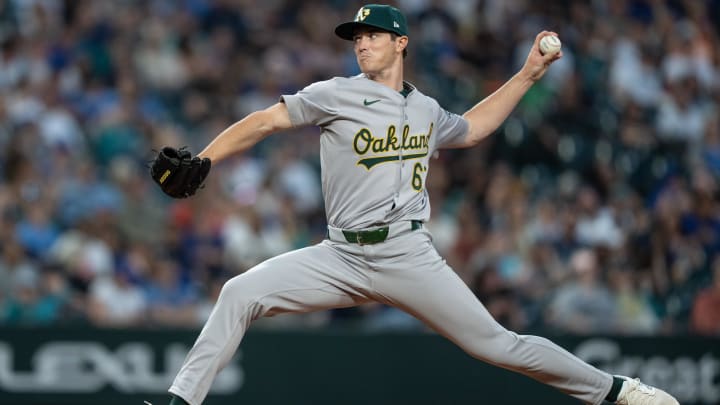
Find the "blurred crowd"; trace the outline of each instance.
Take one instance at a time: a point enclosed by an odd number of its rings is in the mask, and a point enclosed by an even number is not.
[[[0,325],[91,324],[106,327],[199,327],[205,321],[225,280],[272,256],[322,240],[326,231],[319,176],[318,129],[310,127],[267,138],[249,152],[214,167],[205,188],[189,200],[171,200],[160,193],[147,174],[147,162],[162,145],[186,146],[197,153],[226,126],[315,81],[358,73],[351,45],[332,34],[333,26],[353,16],[362,3],[333,0],[0,0]],[[521,67],[535,35],[544,28],[560,34],[564,55],[532,89],[498,132],[474,149],[442,151],[434,162],[427,181],[433,212],[429,225],[437,248],[499,322],[516,331],[591,334],[720,334],[720,0],[550,0],[399,0],[394,3],[408,16],[411,30],[405,77],[449,110],[460,114],[493,91]],[[417,320],[379,304],[356,308],[263,319],[257,328],[353,326],[364,330],[423,329]]]

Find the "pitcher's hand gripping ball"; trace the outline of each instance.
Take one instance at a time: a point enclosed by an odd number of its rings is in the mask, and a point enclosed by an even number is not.
[[[543,55],[554,54],[560,51],[561,47],[561,41],[557,36],[553,35],[547,35],[540,40],[539,47],[540,50]]]
[[[191,153],[183,148],[177,149],[170,147],[163,147],[155,159],[150,162],[150,174],[154,181],[159,185],[163,192],[173,198],[186,198],[195,194],[198,188],[202,185],[210,170],[211,166],[211,161],[207,158],[192,157]]]

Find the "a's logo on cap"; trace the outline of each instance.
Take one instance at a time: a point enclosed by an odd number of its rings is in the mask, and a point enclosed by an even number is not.
[[[360,21],[364,21],[365,18],[370,14],[371,10],[372,9],[361,8],[358,12],[355,19],[356,22]]]

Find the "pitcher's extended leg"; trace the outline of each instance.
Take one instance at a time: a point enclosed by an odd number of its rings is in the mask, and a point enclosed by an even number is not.
[[[356,305],[365,301],[364,289],[369,283],[362,272],[357,271],[357,266],[349,262],[352,258],[343,257],[326,242],[317,245],[287,253],[264,262],[242,274],[233,278],[226,283],[210,316],[169,390],[173,394],[179,396],[192,405],[198,405],[204,400],[216,375],[231,359],[251,322],[259,317],[291,312],[297,313]]]
[[[398,260],[397,252],[387,249],[387,262],[378,257],[378,272],[374,280],[377,291],[388,304],[396,306],[412,314],[455,343],[472,356],[484,361],[525,375],[554,387],[586,403],[600,405],[612,385],[612,376],[582,361],[567,351],[545,338],[518,334],[507,330],[496,322],[463,281],[448,267],[430,244],[428,235],[423,232],[416,232],[403,238],[403,244],[419,247],[406,253],[402,260]]]

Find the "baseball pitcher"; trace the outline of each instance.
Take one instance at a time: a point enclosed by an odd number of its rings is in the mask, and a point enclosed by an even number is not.
[[[335,34],[351,42],[362,74],[314,83],[295,94],[281,96],[278,104],[251,114],[224,130],[195,158],[187,150],[163,147],[151,168],[151,175],[164,191],[177,199],[192,196],[208,175],[211,165],[248,149],[269,134],[311,124],[321,128],[321,173],[328,228],[326,241],[272,258],[227,281],[209,318],[169,390],[173,397],[170,404],[201,405],[215,377],[232,357],[251,323],[260,317],[355,306],[372,300],[402,309],[411,314],[479,360],[523,374],[551,386],[587,404],[601,404],[604,400],[629,405],[672,405],[678,402],[665,392],[624,376],[614,376],[593,367],[545,338],[515,334],[497,323],[465,284],[436,251],[424,225],[431,212],[425,184],[432,154],[440,148],[471,148],[499,127],[530,87],[541,78],[552,63],[562,57],[562,52],[543,54],[538,47],[542,38],[556,33],[545,31],[538,34],[523,66],[506,84],[460,116],[449,112],[403,78],[404,55],[409,41],[406,19],[396,7],[372,4],[360,8],[353,21],[337,25]]]

